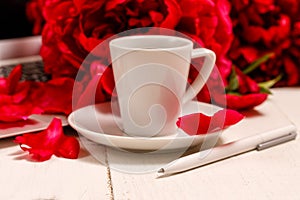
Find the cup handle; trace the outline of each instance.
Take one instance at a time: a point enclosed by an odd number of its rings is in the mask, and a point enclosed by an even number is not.
[[[200,91],[208,79],[210,75],[215,64],[216,58],[216,56],[214,52],[208,49],[204,48],[195,48],[197,49],[193,49],[191,58],[193,59],[194,58],[205,57],[205,59],[202,67],[198,75],[190,86],[188,87],[186,92],[183,97],[182,103],[184,104],[189,101],[193,99]]]

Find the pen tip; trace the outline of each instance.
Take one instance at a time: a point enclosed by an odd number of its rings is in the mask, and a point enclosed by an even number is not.
[[[164,168],[162,168],[158,170],[158,173],[164,173],[165,172]]]

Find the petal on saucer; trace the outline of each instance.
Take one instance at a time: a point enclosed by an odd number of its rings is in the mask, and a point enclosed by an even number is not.
[[[178,119],[177,123],[176,123],[178,127],[185,131],[187,134],[192,135],[206,134],[212,132],[223,129],[227,127],[235,124],[242,120],[244,116],[236,111],[228,109],[224,109],[217,112],[212,116],[208,116],[202,113],[195,113],[183,116],[179,118]]]

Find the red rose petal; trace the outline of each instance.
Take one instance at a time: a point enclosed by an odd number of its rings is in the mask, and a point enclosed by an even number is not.
[[[201,113],[196,113],[184,116],[179,118],[176,124],[180,128],[190,135],[195,135],[204,134],[215,131],[223,129],[227,127],[235,124],[242,120],[244,116],[236,111],[227,109],[225,109],[217,112],[212,116],[207,116]]]
[[[31,158],[37,161],[44,161],[50,159],[52,155],[60,156],[65,158],[69,158],[73,159],[78,157],[80,147],[79,143],[75,137],[65,136],[63,132],[61,119],[55,117],[45,131],[37,133],[33,133],[25,134],[21,136],[17,136],[13,142],[20,144],[21,150],[28,151],[31,156]]]

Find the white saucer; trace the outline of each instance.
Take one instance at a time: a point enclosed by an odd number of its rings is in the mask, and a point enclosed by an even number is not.
[[[112,115],[111,102],[108,102],[100,104],[87,106],[80,109],[76,110],[69,115],[68,120],[69,124],[83,136],[92,141],[99,144],[111,147],[124,149],[153,151],[154,150],[170,150],[187,148],[191,146],[199,144],[205,140],[218,136],[219,132],[210,133],[205,135],[199,135],[191,136],[185,133],[183,130],[179,129],[172,136],[150,137],[135,137],[129,136],[120,129],[117,124],[121,124],[120,118]],[[193,101],[191,101],[183,106],[182,116],[183,115],[200,112],[207,115],[212,115],[222,108],[214,105]]]

